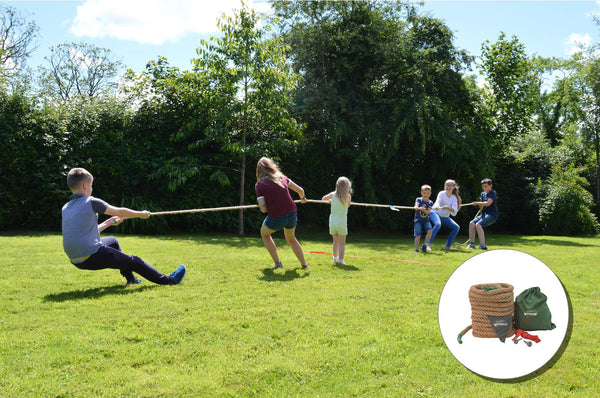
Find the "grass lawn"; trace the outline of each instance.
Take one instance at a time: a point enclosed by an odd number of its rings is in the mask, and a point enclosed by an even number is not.
[[[531,254],[549,266],[562,281],[570,296],[574,317],[571,341],[558,363],[538,377],[520,383],[499,383],[477,376],[457,362],[445,346],[438,329],[437,310],[441,290],[455,268],[478,251],[457,250],[446,254],[439,249],[445,238],[442,231],[435,251],[428,254],[412,253],[412,237],[369,234],[349,234],[347,251],[346,266],[334,266],[326,254],[306,254],[312,269],[302,271],[280,233],[275,236],[285,268],[272,272],[270,259],[258,236],[188,235],[150,237],[118,236],[124,251],[135,254],[169,274],[180,262],[188,265],[188,274],[180,286],[156,286],[145,280],[139,285],[126,287],[117,270],[81,271],[69,263],[63,252],[60,234],[5,234],[0,240],[0,397],[160,397],[267,396],[348,397],[352,396],[419,397],[595,397],[600,393],[600,237],[565,237],[488,235],[489,248],[515,249]],[[298,234],[305,251],[331,251],[329,235]]]

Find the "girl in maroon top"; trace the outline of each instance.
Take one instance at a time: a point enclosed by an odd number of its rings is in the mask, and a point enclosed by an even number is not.
[[[283,228],[286,240],[304,269],[309,269],[304,257],[303,250],[295,236],[295,232],[297,221],[297,207],[290,194],[288,188],[296,192],[300,197],[301,203],[306,203],[304,190],[283,174],[276,163],[270,158],[262,157],[258,162],[256,171],[257,181],[255,188],[260,211],[268,214],[261,227],[261,237],[274,262],[273,269],[282,268],[275,243],[272,237],[273,233]]]

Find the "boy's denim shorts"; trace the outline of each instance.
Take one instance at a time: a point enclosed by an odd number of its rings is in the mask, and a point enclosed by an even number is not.
[[[430,222],[427,218],[427,220],[423,220],[415,221],[414,224],[414,236],[416,236],[425,235],[428,231],[432,229],[432,227]]]
[[[481,214],[471,221],[475,224],[478,224],[485,228],[495,223],[498,217],[497,215],[483,214]]]
[[[279,230],[283,228],[288,229],[292,229],[296,227],[297,223],[297,212],[292,212],[285,215],[278,217],[274,217],[274,218],[267,216],[264,221],[265,226],[270,229],[275,231]]]

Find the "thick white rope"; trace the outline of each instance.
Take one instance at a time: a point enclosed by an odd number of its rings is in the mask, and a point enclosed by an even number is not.
[[[212,208],[206,208],[192,209],[168,211],[151,212],[151,216],[162,215],[170,215],[194,213],[208,212],[232,210],[259,208],[259,205],[243,205],[241,206],[218,207]],[[414,210],[414,207],[410,206],[389,205],[365,203],[350,202],[352,206],[373,207],[396,209],[409,209]],[[330,201],[306,199],[306,202],[311,203],[315,203],[330,204]],[[301,200],[295,200],[295,203],[301,203]],[[472,203],[461,205],[464,206],[468,206]]]

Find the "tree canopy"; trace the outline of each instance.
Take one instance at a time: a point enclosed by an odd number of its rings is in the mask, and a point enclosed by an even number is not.
[[[220,34],[189,51],[194,58],[191,70],[179,70],[162,56],[148,62],[145,72],[118,74],[122,67],[109,50],[84,43],[61,43],[51,48],[47,65],[30,77],[39,87],[15,91],[0,85],[0,137],[6,148],[0,156],[0,228],[58,228],[59,212],[47,215],[48,209],[59,209],[68,194],[63,178],[70,167],[87,167],[96,177],[95,192],[113,204],[155,211],[254,203],[255,160],[266,155],[279,160],[284,172],[305,188],[308,198],[318,198],[331,190],[338,176],[345,175],[353,181],[355,199],[377,203],[412,204],[423,183],[440,190],[446,178],[458,181],[465,202],[477,199],[482,178],[491,177],[499,194],[500,218],[494,229],[524,233],[595,233],[598,229],[592,201],[598,201],[599,142],[598,137],[600,70],[594,49],[565,60],[529,56],[523,43],[500,32],[497,40],[484,42],[479,60],[456,47],[451,29],[442,21],[420,11],[419,5],[409,2],[352,1],[343,2],[273,1],[273,14],[266,20],[243,4],[232,16],[219,19]],[[159,233],[167,230],[244,232],[245,226],[256,230],[263,216],[255,212],[180,216],[127,223],[127,232]],[[391,218],[388,213],[365,208],[351,211],[349,223],[365,228],[405,231],[411,222],[410,211]],[[307,226],[324,227],[328,219],[326,207],[304,206],[299,214]],[[26,43],[33,43],[35,25],[19,20]],[[467,209],[457,215],[458,222],[468,222],[472,215]],[[567,214],[577,214],[578,220],[566,230]],[[24,61],[32,47],[27,44],[21,53]]]

